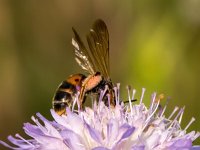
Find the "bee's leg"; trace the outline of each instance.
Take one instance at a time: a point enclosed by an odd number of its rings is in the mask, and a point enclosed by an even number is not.
[[[109,89],[108,93],[110,96],[110,105],[113,107],[115,107],[116,103],[115,100],[114,91],[113,93],[112,89]]]

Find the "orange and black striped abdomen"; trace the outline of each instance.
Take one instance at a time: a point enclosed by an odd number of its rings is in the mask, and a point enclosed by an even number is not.
[[[66,108],[67,107],[71,105],[73,97],[73,93],[76,93],[76,89],[75,86],[65,81],[63,81],[58,88],[53,99],[53,107],[56,112],[60,115],[64,113]]]
[[[61,83],[56,91],[56,92],[53,99],[53,109],[60,115],[61,115],[66,112],[66,107],[70,107],[72,105],[74,98],[74,97],[77,92],[81,88],[82,82],[85,78],[85,76],[81,74],[74,74],[76,75],[72,75],[66,80]]]

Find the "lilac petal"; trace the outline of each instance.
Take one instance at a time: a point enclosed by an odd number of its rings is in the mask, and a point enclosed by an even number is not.
[[[10,149],[17,150],[21,150],[23,148],[18,147],[18,148],[11,146],[4,142],[0,140],[0,144],[1,144],[6,147]],[[31,148],[32,147],[28,148],[31,149]]]
[[[72,113],[68,108],[67,110],[67,116],[64,115],[60,116],[56,113],[55,112],[54,110],[51,110],[51,113],[53,117],[58,124],[58,125],[62,125],[65,128],[75,131],[77,134],[82,135],[82,133],[84,126],[83,121],[80,116],[74,113]]]
[[[22,148],[26,149],[32,147],[38,147],[38,146],[37,142],[36,144],[34,140],[28,140],[24,139],[18,134],[14,135],[18,138],[14,138],[13,136],[8,136],[8,140],[14,144]]]
[[[44,116],[39,113],[36,113],[36,117],[37,115],[42,121],[51,122],[44,117]]]
[[[192,147],[192,141],[189,139],[179,139],[176,141],[174,141],[172,145],[171,144],[169,148],[171,149],[175,149],[186,148],[191,149]]]
[[[117,120],[113,119],[111,119],[109,123],[107,125],[107,141],[108,139],[109,143],[113,142],[117,139],[119,132],[118,134],[119,130],[119,124]]]
[[[52,123],[45,118],[39,113],[36,114],[44,123],[48,133],[45,134],[56,136],[54,137],[61,138],[61,136],[60,135],[56,128],[52,126]]]
[[[37,127],[39,128],[35,128],[35,126],[29,123],[26,123],[24,127],[24,129],[25,133],[35,139],[37,139],[37,138],[45,136],[46,135],[42,132],[41,128]]]
[[[122,129],[126,129],[125,130],[130,128],[132,126],[126,123],[125,123],[120,126],[120,130]]]
[[[11,146],[8,144],[0,140],[0,144],[4,145],[6,147],[11,149],[18,150],[24,149],[24,150],[28,149],[32,149],[37,148],[37,144],[33,145],[34,144],[31,144],[35,142],[31,142],[34,140],[24,140],[15,138],[11,136],[8,136],[8,140],[12,143],[18,147]],[[17,134],[16,135],[17,137]]]
[[[0,140],[0,144],[1,144],[6,147],[10,149],[17,150],[23,150],[21,149],[26,150],[30,150],[36,148],[36,146],[25,144],[15,145],[18,147],[11,146],[8,144]],[[11,142],[12,142],[12,141],[11,140]]]
[[[26,131],[24,132],[29,131],[26,133],[32,132],[36,134],[43,135],[44,135],[44,134],[38,126],[33,125],[29,123],[24,123],[24,127],[22,128]],[[29,134],[28,133],[28,135],[29,135]]]
[[[52,108],[50,111],[52,116],[57,123],[65,127],[69,127],[66,125],[68,125],[65,117],[58,115]]]
[[[85,149],[85,145],[86,145],[84,142],[84,141],[80,135],[78,134],[77,134],[71,130],[66,129],[62,131],[61,130],[61,134],[64,140],[64,142],[67,146],[69,148],[73,150],[79,149],[77,150],[83,150]]]
[[[200,150],[200,146],[194,146],[190,149],[193,150]]]
[[[100,133],[96,130],[90,126],[90,125],[85,122],[86,127],[88,130],[90,135],[97,143],[102,144],[101,139]]]
[[[112,148],[117,150],[119,146],[120,147],[124,147],[122,146],[123,144],[123,140],[131,136],[135,129],[135,127],[130,127],[127,129],[126,130],[122,135],[121,137],[114,146],[114,147]],[[128,128],[126,127],[129,127],[125,125],[124,127]]]
[[[25,130],[26,134],[30,136],[35,139],[38,143],[45,145],[46,144],[50,144],[52,140],[53,141],[58,141],[56,140],[61,141],[63,140],[61,139],[56,137],[43,134],[38,134],[28,130]]]
[[[150,136],[149,137],[146,141],[146,143],[148,146],[148,148],[152,149],[159,144],[160,141],[159,141],[161,137],[162,136],[158,133],[154,133]]]
[[[135,129],[135,127],[132,127],[128,129],[127,130],[122,136],[120,140],[122,140],[129,137],[130,136],[131,136]]]
[[[60,133],[56,130],[58,129],[56,129],[48,122],[44,121],[45,126],[47,130],[45,133],[46,135],[53,136],[57,138],[61,138]]]
[[[27,142],[24,141],[20,139],[16,138],[15,138],[12,136],[8,136],[8,140],[14,144],[17,145],[27,145]]]
[[[35,136],[34,138],[37,142],[38,147],[40,147],[37,149],[52,149],[52,150],[56,149],[54,150],[59,149],[64,149],[62,150],[68,149],[67,144],[66,146],[64,142],[63,141],[63,140],[49,136],[45,136],[33,135]]]
[[[145,148],[145,146],[143,145],[139,146],[134,146],[130,149],[133,150],[144,150]]]
[[[96,147],[91,150],[110,150],[108,148],[104,147]]]
[[[48,138],[48,142],[46,143],[41,143],[40,147],[37,149],[42,150],[69,150],[69,149],[65,143],[64,144],[63,140],[58,139],[54,138]]]
[[[126,123],[125,123],[121,125],[120,126],[118,129],[118,139],[121,139],[123,135],[126,131],[132,127],[132,126]]]
[[[61,117],[65,117],[66,122],[65,124],[66,128],[67,128],[76,132],[77,134],[82,135],[82,134],[84,127],[84,122],[82,116],[78,114],[71,112],[68,108],[67,111],[67,116],[63,116]]]

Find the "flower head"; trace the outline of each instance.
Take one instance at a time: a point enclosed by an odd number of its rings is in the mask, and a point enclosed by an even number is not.
[[[2,141],[0,143],[9,148],[14,149],[37,149],[78,150],[119,150],[123,149],[132,150],[152,150],[150,149],[159,150],[168,149],[172,150],[181,149],[189,149],[196,148],[192,146],[192,142],[200,136],[199,132],[195,133],[195,131],[186,134],[186,131],[190,125],[195,119],[193,118],[183,130],[180,126],[184,110],[184,107],[179,109],[176,107],[169,117],[165,117],[164,115],[167,105],[166,105],[160,109],[159,100],[156,100],[156,93],[152,94],[151,104],[148,109],[143,102],[143,98],[145,90],[143,89],[139,103],[139,104],[132,103],[131,101],[134,97],[136,90],[131,91],[128,87],[128,99],[129,103],[125,105],[119,98],[119,85],[114,88],[116,101],[116,106],[113,108],[105,105],[102,100],[106,92],[102,90],[98,102],[94,101],[92,108],[86,107],[84,111],[79,109],[75,111],[74,107],[70,108],[66,108],[67,115],[58,116],[52,109],[51,112],[54,120],[50,121],[45,118],[39,113],[36,114],[37,117],[31,117],[35,124],[25,123],[23,128],[25,133],[31,137],[31,139],[25,139],[18,134],[16,134],[16,138],[9,136],[7,139],[18,147],[13,147]]]

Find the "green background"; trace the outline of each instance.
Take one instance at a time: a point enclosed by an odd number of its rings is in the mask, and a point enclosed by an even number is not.
[[[193,116],[196,120],[187,131],[200,130],[200,117],[199,113],[200,107],[200,78],[200,16],[200,0],[194,0],[131,0],[122,1],[118,0],[88,0],[84,1],[62,0],[45,0],[41,1],[33,0],[1,0],[0,3],[0,108],[0,139],[6,140],[7,136],[11,134],[19,133],[23,135],[22,127],[24,122],[31,122],[31,116],[38,112],[51,120],[50,111],[52,97],[59,83],[69,75],[75,73],[83,73],[82,69],[75,63],[73,49],[71,43],[72,33],[71,29],[73,25],[78,31],[83,39],[88,32],[90,27],[97,18],[102,18],[106,23],[108,27],[110,35],[110,57],[111,77],[114,83],[121,82],[121,94],[123,99],[126,99],[126,85],[132,85],[137,91],[136,97],[139,99],[142,87],[146,87],[146,92],[144,100],[148,106],[150,102],[151,93],[156,92],[165,94],[165,99],[161,102],[165,104],[167,96],[171,98],[167,109],[166,116],[173,110],[175,106],[186,107],[181,125],[183,129]],[[194,144],[200,144],[199,138]]]

